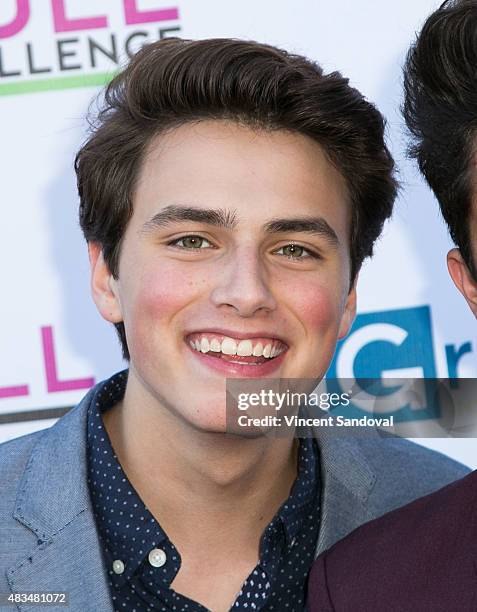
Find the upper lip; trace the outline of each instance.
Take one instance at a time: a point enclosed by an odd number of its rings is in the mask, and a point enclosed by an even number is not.
[[[223,335],[225,336],[242,340],[256,338],[268,338],[278,340],[288,346],[287,341],[279,335],[267,331],[259,330],[252,332],[242,332],[221,328],[203,328],[195,330],[191,330],[186,333],[187,336],[193,333],[213,333]]]

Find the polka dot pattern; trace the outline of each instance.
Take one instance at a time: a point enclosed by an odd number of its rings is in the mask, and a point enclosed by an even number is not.
[[[124,395],[127,379],[127,371],[123,371],[97,386],[88,411],[88,481],[95,517],[103,547],[103,554],[108,574],[110,591],[115,612],[171,611],[188,612],[207,612],[204,606],[174,591],[170,586],[181,566],[180,554],[143,502],[123,471],[104,426],[101,414],[116,404]],[[231,610],[298,611],[305,609],[306,580],[313,561],[320,521],[318,452],[315,439],[305,438],[300,440],[298,459],[298,474],[289,497],[263,532],[260,543],[260,562],[244,582]],[[120,574],[112,569],[120,567],[119,560],[125,568]]]

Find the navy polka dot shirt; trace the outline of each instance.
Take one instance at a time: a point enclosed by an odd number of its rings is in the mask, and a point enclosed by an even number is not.
[[[179,552],[147,508],[124,473],[112,446],[100,415],[116,404],[124,395],[127,378],[126,370],[98,385],[88,412],[88,481],[95,517],[103,547],[103,554],[109,578],[109,585],[115,612],[169,611],[202,612],[208,610],[204,606],[174,591],[170,586],[180,568],[181,560]],[[231,610],[301,611],[305,609],[306,580],[313,560],[319,528],[319,475],[316,442],[310,438],[300,439],[298,462],[298,474],[289,497],[263,532],[260,543],[260,562],[242,585]]]

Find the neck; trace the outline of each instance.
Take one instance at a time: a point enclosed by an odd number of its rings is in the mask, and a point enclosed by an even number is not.
[[[127,476],[144,502],[179,549],[192,547],[205,537],[209,543],[218,532],[217,525],[226,526],[220,530],[220,540],[217,545],[226,547],[229,539],[237,539],[244,545],[257,551],[259,539],[265,527],[288,496],[296,475],[297,449],[291,438],[270,438],[265,436],[249,438],[197,430],[148,397],[141,396],[128,384],[124,400],[105,414],[104,421],[114,449]]]

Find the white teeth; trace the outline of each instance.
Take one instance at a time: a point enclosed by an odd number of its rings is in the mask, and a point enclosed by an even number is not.
[[[253,349],[252,342],[249,340],[241,340],[237,347],[237,355],[242,356],[251,356],[252,354]]]
[[[223,354],[230,355],[235,355],[237,351],[237,345],[235,341],[229,338],[224,338],[221,345],[221,351]]]
[[[215,338],[213,338],[210,343],[210,350],[214,352],[221,352],[221,343]]]
[[[262,356],[263,352],[263,346],[261,342],[260,342],[254,347],[253,352],[253,356],[259,357]]]
[[[216,337],[210,339],[203,335],[202,337],[189,341],[190,346],[199,352],[206,353],[210,351],[218,353],[221,352],[225,355],[230,355],[263,357],[269,359],[273,358],[282,353],[284,349],[276,343],[272,342],[264,346],[262,342],[258,342],[254,347],[253,341],[249,339],[237,341],[229,337],[224,337],[221,343]]]

